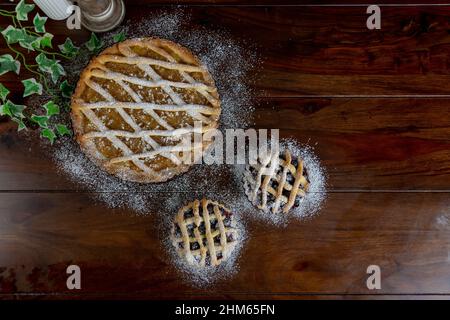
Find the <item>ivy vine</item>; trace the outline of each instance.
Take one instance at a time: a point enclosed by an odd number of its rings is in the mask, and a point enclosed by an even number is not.
[[[0,55],[0,76],[10,72],[20,74],[21,69],[25,68],[34,77],[20,81],[23,85],[23,98],[36,95],[48,94],[52,99],[47,102],[37,114],[28,112],[24,112],[27,106],[13,103],[8,97],[11,91],[0,81],[0,116],[7,116],[18,125],[18,132],[27,128],[27,124],[34,123],[40,127],[42,137],[47,139],[53,144],[56,138],[72,134],[71,130],[64,124],[51,121],[53,117],[61,113],[61,106],[69,105],[70,100],[74,87],[65,79],[66,73],[60,59],[69,60],[74,59],[80,52],[80,47],[75,46],[71,39],[67,38],[64,43],[58,46],[58,51],[54,51],[52,42],[54,35],[46,31],[45,26],[48,18],[35,13],[32,23],[24,24],[29,21],[28,15],[35,9],[35,4],[28,4],[22,0],[16,6],[14,11],[0,10],[0,15],[11,19],[12,24],[0,31],[11,53]],[[103,48],[104,44],[93,32],[90,38],[84,45],[92,54],[97,54]],[[119,42],[125,40],[125,34],[122,32],[113,36],[114,42]],[[30,57],[34,57],[34,61],[30,62]],[[26,54],[21,51],[26,50]]]

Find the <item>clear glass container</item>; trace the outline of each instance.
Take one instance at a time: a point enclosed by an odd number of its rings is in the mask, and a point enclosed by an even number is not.
[[[81,21],[83,26],[92,31],[97,32],[105,32],[113,29],[119,25],[123,21],[125,14],[125,6],[123,0],[78,0],[77,2],[81,10]]]

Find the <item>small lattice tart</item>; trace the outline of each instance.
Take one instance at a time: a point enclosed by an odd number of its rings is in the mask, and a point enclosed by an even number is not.
[[[188,142],[193,140],[194,132],[200,134],[216,128],[220,113],[220,103],[218,93],[211,76],[207,70],[189,50],[170,41],[152,38],[130,39],[114,45],[94,58],[82,73],[72,99],[71,112],[73,127],[79,144],[89,158],[106,171],[126,180],[144,183],[162,182],[188,170],[192,163],[198,160],[209,144],[205,142],[198,144]]]
[[[288,213],[291,209],[299,206],[308,191],[309,183],[307,172],[302,159],[293,156],[287,148],[284,152],[277,152],[267,153],[266,156],[259,156],[255,165],[248,165],[244,173],[244,187],[247,195],[252,204],[265,212],[280,213]]]
[[[202,267],[217,266],[228,259],[235,248],[238,240],[239,234],[237,224],[234,215],[222,205],[216,202],[209,200],[203,199],[192,202],[180,209],[173,222],[171,233],[171,237],[172,243],[180,257],[184,258],[188,264]]]

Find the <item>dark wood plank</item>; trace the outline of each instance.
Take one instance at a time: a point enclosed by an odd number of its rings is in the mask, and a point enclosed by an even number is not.
[[[450,99],[322,99],[278,98],[258,100],[255,115],[255,128],[279,128],[281,137],[295,137],[298,141],[312,145],[329,174],[330,190],[450,190],[450,148],[448,119],[450,112]],[[66,190],[83,189],[83,185],[77,187],[55,172],[55,165],[50,159],[52,148],[43,149],[39,142],[28,137],[31,132],[24,133],[17,137],[13,124],[2,124],[0,128],[2,134],[0,140],[0,190]]]
[[[78,264],[82,269],[82,291],[78,295],[118,295],[122,297],[218,297],[229,298],[266,296],[289,294],[371,294],[366,287],[366,267],[371,264],[380,265],[382,272],[382,289],[377,294],[450,294],[448,259],[450,240],[450,215],[441,209],[450,206],[448,194],[431,193],[375,194],[343,193],[331,194],[320,215],[307,222],[293,222],[283,230],[249,219],[250,236],[239,261],[241,270],[229,281],[221,281],[215,286],[201,290],[181,281],[180,275],[171,265],[167,258],[167,254],[160,244],[163,237],[157,215],[139,216],[123,211],[107,210],[103,207],[93,205],[88,196],[77,194],[0,194],[0,292],[4,295],[16,292],[67,293],[65,268],[70,264]],[[169,211],[160,214],[174,214]]]
[[[251,41],[257,48],[263,62],[255,86],[261,96],[278,96],[393,95],[446,95],[450,92],[448,58],[450,43],[448,15],[450,14],[450,7],[388,7],[383,10],[383,22],[382,29],[378,31],[368,31],[365,25],[367,16],[364,8],[352,7],[195,7],[186,10],[192,12],[192,29],[202,25],[212,29],[220,28],[227,30],[236,38]],[[136,21],[160,9],[153,6],[128,6],[128,20]],[[51,22],[48,28],[57,34],[55,43],[74,33],[69,33],[63,22]],[[20,89],[16,77],[8,75],[2,76],[2,82],[16,90]],[[76,40],[86,39],[89,33],[83,31],[76,36]]]

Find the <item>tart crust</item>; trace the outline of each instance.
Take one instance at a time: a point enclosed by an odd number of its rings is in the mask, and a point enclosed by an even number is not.
[[[294,208],[299,206],[305,197],[308,191],[310,183],[303,159],[294,157],[288,149],[281,152],[276,151],[268,154],[262,157],[258,157],[257,164],[247,166],[243,178],[245,191],[252,204],[262,211],[276,214],[287,213]]]
[[[234,216],[231,211],[218,202],[204,199],[200,200],[196,200],[181,208],[175,217],[172,225],[171,236],[172,243],[179,256],[183,258],[189,265],[193,265],[199,267],[216,267],[228,259],[234,250],[239,239],[239,231]]]

